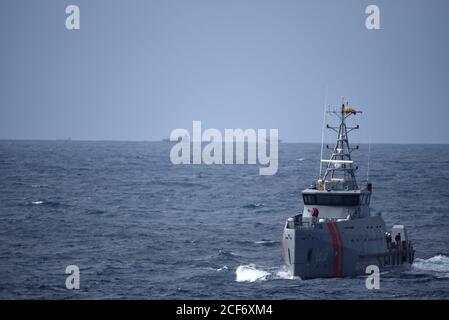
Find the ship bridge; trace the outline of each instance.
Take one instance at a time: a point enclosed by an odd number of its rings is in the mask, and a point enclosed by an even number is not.
[[[356,179],[355,172],[357,169],[351,157],[351,152],[360,148],[357,146],[353,148],[349,145],[348,137],[348,133],[356,129],[360,129],[358,125],[351,127],[347,126],[346,119],[351,116],[361,112],[354,109],[347,104],[342,104],[340,109],[327,110],[328,114],[336,115],[339,119],[340,124],[337,128],[326,124],[327,128],[337,132],[337,137],[335,145],[332,149],[332,154],[330,159],[324,159],[321,155],[320,164],[320,176],[314,185],[302,192],[304,204],[303,218],[312,217],[327,219],[350,219],[362,217],[369,215],[369,208],[371,193],[371,185],[369,182],[364,189],[360,189]],[[321,174],[323,168],[325,168],[324,175]]]
[[[352,219],[361,218],[369,215],[369,207],[371,196],[371,191],[367,188],[363,190],[356,190],[336,191],[338,190],[329,191],[313,189],[307,189],[302,192],[303,201],[304,201],[303,217],[316,217],[322,219]]]

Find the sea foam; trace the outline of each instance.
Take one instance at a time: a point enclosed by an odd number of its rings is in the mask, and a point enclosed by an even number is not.
[[[425,271],[447,273],[449,272],[449,257],[442,255],[438,255],[427,259],[423,259],[417,258],[413,264],[413,268],[418,270]]]
[[[236,268],[236,282],[250,282],[263,281],[275,279],[291,279],[298,278],[292,276],[284,266],[280,268],[271,268],[267,269],[259,267],[254,264],[247,265],[242,265]]]

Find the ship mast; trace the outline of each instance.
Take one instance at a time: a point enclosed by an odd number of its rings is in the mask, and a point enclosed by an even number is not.
[[[351,152],[359,147],[351,148],[348,141],[348,133],[355,129],[359,129],[359,125],[352,127],[348,127],[346,124],[346,119],[351,116],[361,112],[354,109],[348,106],[348,103],[342,105],[340,110],[335,109],[327,112],[334,114],[339,118],[341,124],[337,127],[326,125],[327,128],[337,132],[337,140],[330,159],[326,160],[321,159],[321,165],[327,162],[326,170],[323,177],[318,180],[321,189],[325,189],[330,190],[334,189],[339,190],[357,190],[358,187],[355,175],[356,168],[351,158]]]

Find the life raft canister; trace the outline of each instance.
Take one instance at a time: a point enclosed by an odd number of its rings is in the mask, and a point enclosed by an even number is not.
[[[319,210],[316,208],[312,208],[311,213],[312,217],[318,217],[319,213]]]

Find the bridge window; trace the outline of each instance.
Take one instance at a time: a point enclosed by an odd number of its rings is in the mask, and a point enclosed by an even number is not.
[[[355,206],[359,205],[359,195],[352,194],[348,195],[322,194],[304,194],[303,197],[305,205],[313,205],[336,206]]]

